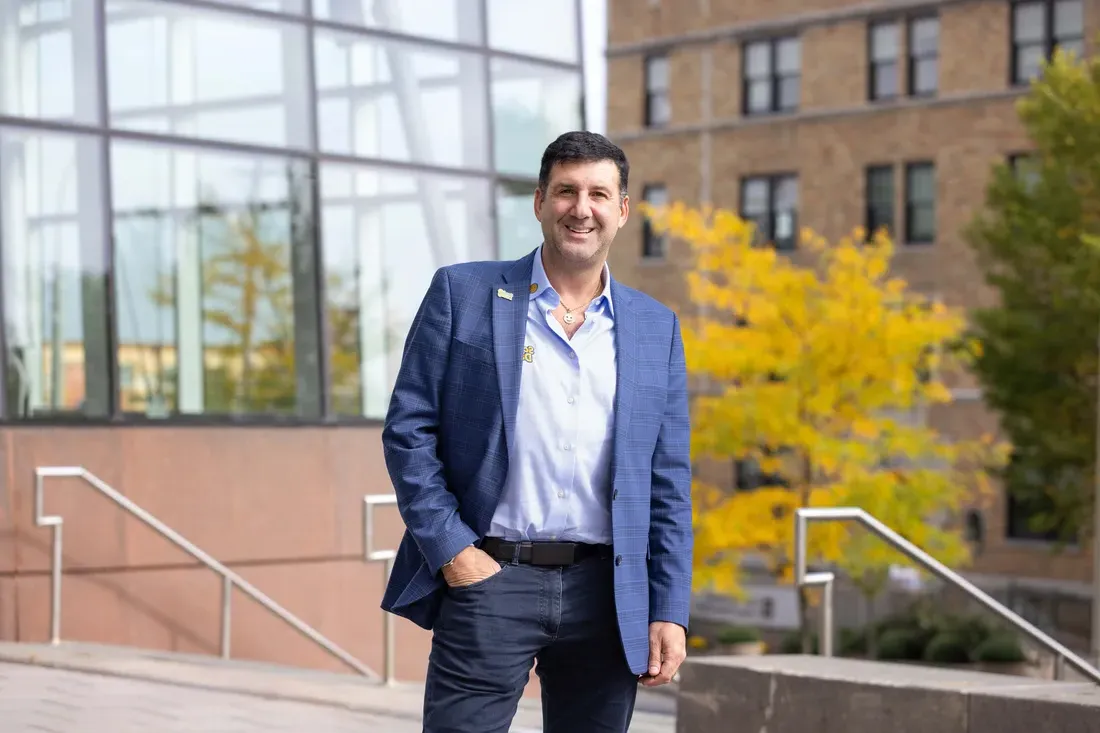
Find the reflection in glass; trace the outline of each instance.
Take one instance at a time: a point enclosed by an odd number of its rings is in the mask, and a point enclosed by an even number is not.
[[[315,352],[307,333],[317,330],[301,310],[311,308],[309,277],[294,278],[295,271],[308,271],[312,249],[307,168],[303,163],[225,153],[153,147],[141,144],[115,143],[112,154],[120,405],[123,410],[150,415],[276,413],[309,414],[316,409],[316,395],[300,393],[297,381],[313,362],[302,354]]]
[[[316,49],[320,147],[327,152],[454,167],[486,168],[488,142],[483,57],[476,54],[426,49],[404,43],[366,38],[352,34],[318,30]]]
[[[481,0],[314,0],[314,15],[319,19],[332,22],[474,45],[481,45]]]
[[[100,82],[96,74],[96,37],[93,32],[95,3],[86,1],[62,2],[55,0],[0,0],[0,114],[50,120],[89,123],[99,123],[98,105]]]
[[[491,61],[491,89],[493,113],[495,166],[499,172],[533,177],[537,175],[545,147],[562,133],[581,128],[583,119],[581,79],[579,73],[497,58]]]
[[[511,0],[488,0],[489,45],[497,50],[542,57],[575,64],[579,61],[578,46],[578,29],[581,20],[577,17],[577,0],[544,0],[538,4],[538,18],[532,18],[532,4]]]
[[[334,414],[384,417],[408,328],[437,268],[462,261],[494,259],[488,182],[482,180],[339,165],[324,165],[321,170],[322,222],[328,346],[330,358],[330,408]]]
[[[0,238],[3,242],[4,335],[6,346],[6,416],[15,418],[62,412],[74,412],[103,416],[109,412],[104,274],[105,250],[100,179],[101,166],[99,141],[90,137],[0,130]]]
[[[521,258],[538,246],[544,240],[541,225],[534,213],[534,194],[535,184],[510,181],[503,181],[499,187],[497,193],[497,206],[499,249],[499,260],[511,260]]]
[[[111,123],[120,128],[276,146],[308,147],[310,138],[305,27],[299,24],[276,22],[228,12],[206,11],[178,5],[140,0],[110,0],[107,34],[107,53]]]

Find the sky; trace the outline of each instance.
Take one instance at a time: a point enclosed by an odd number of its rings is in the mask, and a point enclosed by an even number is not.
[[[584,38],[583,50],[584,58],[585,87],[588,121],[588,129],[602,134],[606,133],[606,63],[605,54],[607,34],[606,9],[606,0],[582,0],[582,27]]]

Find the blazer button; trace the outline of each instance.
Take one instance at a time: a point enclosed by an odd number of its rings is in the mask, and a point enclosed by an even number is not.
[[[613,500],[617,499],[618,491],[617,489],[614,489],[612,495],[612,500]]]
[[[621,565],[622,561],[622,557],[621,555],[617,555],[615,559],[615,565],[617,566]]]

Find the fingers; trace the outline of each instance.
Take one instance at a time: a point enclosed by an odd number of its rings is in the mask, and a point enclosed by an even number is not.
[[[647,674],[642,677],[641,684],[647,687],[653,687],[668,684],[673,678],[686,657],[686,646],[679,641],[679,637],[675,634],[651,633],[650,638],[650,653]]]
[[[660,673],[662,660],[662,647],[663,643],[659,632],[651,628],[649,636],[649,659],[648,663],[647,674],[652,677],[656,677]]]

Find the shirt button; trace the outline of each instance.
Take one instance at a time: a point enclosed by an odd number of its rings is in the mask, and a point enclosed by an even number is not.
[[[567,400],[568,404],[574,404],[576,398],[570,397]]]
[[[571,446],[568,443],[563,446],[563,448],[566,452],[567,451],[571,450]]]
[[[565,492],[563,491],[559,491],[557,495],[558,495],[558,498],[564,498],[565,496]]]
[[[570,358],[574,360],[577,358],[576,353],[574,352],[570,352]]]

